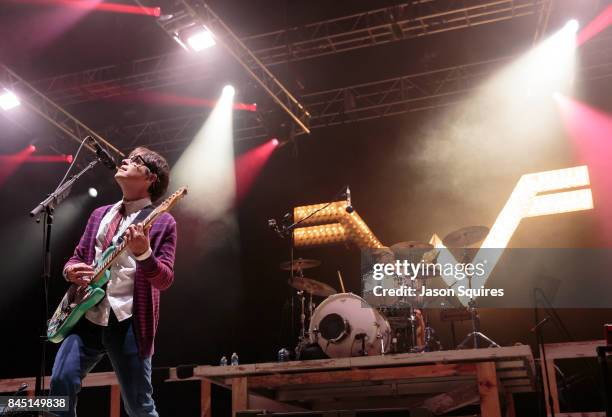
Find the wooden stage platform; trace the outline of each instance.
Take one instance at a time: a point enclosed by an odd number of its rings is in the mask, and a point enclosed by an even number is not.
[[[233,366],[199,366],[194,369],[194,377],[202,379],[202,404],[210,406],[210,382],[232,389],[232,407],[234,415],[238,411],[262,408],[272,409],[273,404],[280,410],[301,410],[402,409],[426,408],[436,414],[445,412],[471,404],[480,404],[481,415],[487,417],[501,417],[503,411],[506,416],[514,416],[512,393],[535,391],[535,372],[533,356],[529,346],[520,346],[361,357],[275,363],[264,363]],[[209,413],[203,412],[202,416],[209,417]]]
[[[180,378],[176,368],[169,368],[167,382],[174,383],[189,380],[201,380],[200,417],[211,417],[211,384],[216,384],[232,390],[232,413],[245,410],[292,411],[325,410],[391,410],[423,408],[439,414],[471,404],[480,404],[481,415],[485,417],[514,416],[513,393],[535,391],[535,375],[534,360],[529,346],[519,346],[433,352],[276,363],[262,363],[233,366],[197,366],[185,375],[182,369]],[[111,372],[89,373],[83,382],[83,387],[111,386],[110,417],[120,417],[120,392],[115,374]],[[33,396],[34,378],[15,378],[0,380],[0,393],[14,392],[23,383],[29,384],[28,394]],[[45,384],[48,389],[49,377]]]

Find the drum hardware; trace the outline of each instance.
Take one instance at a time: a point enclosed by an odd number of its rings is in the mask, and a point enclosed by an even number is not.
[[[280,264],[280,270],[299,272],[303,271],[305,269],[310,269],[321,265],[321,261],[317,260],[299,258],[292,261],[287,261]]]
[[[473,249],[466,247],[476,243],[484,239],[488,233],[488,228],[484,226],[469,226],[455,231],[448,234],[443,240],[444,245],[450,248],[461,248],[463,252],[461,262],[465,264],[472,260],[470,253]],[[461,350],[471,344],[473,348],[479,348],[479,339],[488,343],[490,347],[500,347],[497,343],[480,331],[480,319],[474,298],[471,296],[468,305],[468,310],[470,314],[470,318],[472,323],[472,330],[456,348]],[[472,290],[472,284],[473,274],[467,275],[468,284],[468,288]]]
[[[442,242],[448,248],[465,248],[481,241],[485,239],[489,232],[489,228],[485,226],[469,226],[454,231],[445,236]]]
[[[465,308],[451,308],[447,309],[442,309],[440,312],[440,322],[449,322],[451,331],[452,346],[456,346],[457,344],[456,340],[455,323],[456,322],[466,321],[471,320],[471,313]]]
[[[333,287],[321,282],[314,279],[308,278],[301,276],[295,276],[288,280],[288,284],[299,291],[302,291],[311,295],[323,297],[326,297],[338,293]]]
[[[359,333],[355,335],[354,339],[356,340],[360,340],[361,342],[361,349],[359,352],[361,357],[362,356],[368,356],[368,353],[365,345],[367,336],[366,333]]]

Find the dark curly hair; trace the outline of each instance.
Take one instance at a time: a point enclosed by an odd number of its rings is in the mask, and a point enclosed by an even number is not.
[[[138,147],[131,151],[129,156],[130,158],[136,155],[139,155],[145,163],[145,165],[157,178],[151,185],[148,190],[152,201],[154,202],[160,199],[166,193],[169,183],[170,168],[165,158],[159,154],[145,147]]]

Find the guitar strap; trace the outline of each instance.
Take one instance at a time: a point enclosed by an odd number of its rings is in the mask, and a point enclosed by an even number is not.
[[[126,226],[122,228],[118,228],[110,242],[113,242],[116,238],[116,244],[119,244],[123,242],[122,236],[117,237],[118,232],[122,229],[125,231],[130,225],[139,223],[143,220],[153,211],[155,207],[151,204],[141,209],[137,216]]]

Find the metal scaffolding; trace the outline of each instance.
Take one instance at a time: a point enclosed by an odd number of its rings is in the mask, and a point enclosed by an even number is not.
[[[517,56],[507,56],[492,59],[416,73],[360,84],[306,94],[301,98],[312,114],[311,125],[313,129],[432,109],[447,108],[463,101],[501,68],[515,60]],[[109,134],[133,138],[133,144],[140,143],[168,153],[182,150],[202,124],[205,116],[200,112],[175,118],[127,126]],[[586,49],[582,50],[580,72],[582,82],[612,77],[612,36],[592,40]],[[234,135],[236,141],[267,138],[269,134],[263,124],[261,118],[252,113],[244,112],[236,115]]]
[[[414,0],[403,5],[389,8],[383,8],[277,31],[241,38],[242,42],[260,62],[267,66],[380,45],[386,43],[497,22],[532,15],[538,12],[548,0]],[[119,95],[127,91],[155,89],[168,85],[199,81],[208,77],[205,63],[195,60],[177,59],[180,54],[172,53],[133,61],[126,64],[107,66],[53,77],[33,82],[37,88],[60,104],[67,105]],[[165,30],[172,30],[171,22],[160,21]],[[184,20],[184,12],[174,18]]]
[[[244,38],[244,43],[251,48],[266,65],[273,65],[292,61],[301,60],[363,48],[460,29],[493,23],[530,15],[537,13],[543,0],[413,0],[400,5],[378,9],[305,25]]]
[[[181,30],[195,26],[206,27],[214,33],[215,41],[222,44],[226,50],[230,53],[249,75],[293,121],[299,128],[300,133],[310,133],[309,125],[310,115],[307,110],[272,73],[203,0],[181,0],[178,4],[178,9],[173,11],[172,15],[165,19],[158,19],[157,23],[171,38],[178,39]],[[141,0],[136,0],[139,4]]]
[[[0,85],[16,94],[24,105],[39,115],[62,132],[65,137],[72,139],[80,144],[86,136],[92,136],[100,143],[106,146],[114,152],[122,156],[122,152],[108,141],[87,126],[69,113],[60,107],[4,65],[0,65]],[[85,145],[91,151],[96,152],[91,146]]]

